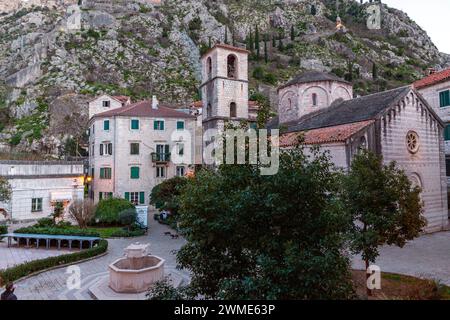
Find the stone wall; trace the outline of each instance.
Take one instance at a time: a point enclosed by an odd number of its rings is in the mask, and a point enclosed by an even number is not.
[[[340,82],[330,81],[319,81],[321,82],[302,83],[282,88],[279,92],[279,102],[278,111],[280,119],[280,124],[296,120],[307,114],[330,106],[335,100],[340,99],[349,100],[353,98],[353,90],[351,85]],[[316,106],[313,102],[313,95],[316,95]]]
[[[421,197],[424,202],[424,215],[428,221],[427,232],[442,230],[448,224],[447,191],[445,172],[445,157],[443,147],[442,127],[415,94],[412,92],[382,119],[381,132],[381,149],[385,162],[396,161],[400,167],[404,169],[410,178],[420,184],[423,190]],[[415,154],[408,151],[406,140],[409,131],[415,131],[419,137],[419,149]]]

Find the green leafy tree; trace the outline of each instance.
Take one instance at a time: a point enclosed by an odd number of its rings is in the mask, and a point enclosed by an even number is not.
[[[95,210],[95,222],[105,225],[121,225],[120,220],[120,214],[124,211],[130,209],[135,209],[135,206],[129,201],[125,199],[117,198],[111,198],[109,199],[105,199],[100,201],[97,206]]]
[[[254,49],[254,44],[253,35],[252,31],[250,29],[249,42],[249,49],[252,53]]]
[[[228,44],[228,29],[225,25],[225,29],[224,42],[226,44]]]
[[[177,259],[180,267],[189,269],[192,273],[191,289],[206,298],[233,299],[344,299],[354,295],[349,272],[349,258],[343,253],[345,246],[345,234],[351,223],[340,205],[337,195],[338,176],[328,156],[313,151],[316,157],[311,161],[299,147],[281,154],[279,173],[272,176],[261,176],[257,166],[243,165],[223,165],[217,170],[201,170],[189,181],[180,197],[181,204],[179,222],[188,243],[178,252]]]
[[[279,35],[278,49],[280,52],[283,51],[284,48],[283,43],[283,35],[281,32]]]
[[[272,47],[275,48],[276,46],[276,37],[273,33],[272,38]]]
[[[4,203],[9,201],[11,197],[11,187],[7,179],[1,176],[0,177],[0,203]],[[3,214],[5,218],[7,218],[7,214],[5,209],[0,206],[0,214]]]
[[[7,202],[10,200],[11,194],[11,187],[7,179],[3,177],[0,176],[0,202]]]
[[[174,216],[178,213],[179,207],[179,202],[178,198],[181,193],[182,188],[187,184],[187,178],[183,177],[175,177],[170,179],[166,180],[152,189],[150,197],[150,204],[154,206],[158,209],[170,211]]]
[[[256,56],[259,61],[260,58],[260,42],[259,31],[258,26],[256,26],[255,31],[255,42],[256,52]]]
[[[251,95],[250,100],[255,101],[256,101],[258,106],[257,121],[258,128],[265,128],[267,122],[274,114],[271,110],[270,103],[269,99],[267,97],[260,93],[253,93],[255,94]]]
[[[293,24],[291,27],[290,36],[292,41],[294,41],[296,36],[295,33],[295,28]]]
[[[372,75],[374,80],[378,79],[378,71],[376,63],[374,62],[372,66]]]
[[[268,40],[268,36],[267,33],[264,37],[264,59],[266,64],[267,64],[269,60],[268,51],[268,44],[269,38]]]
[[[354,253],[361,253],[367,269],[370,263],[374,263],[379,254],[378,247],[385,244],[403,247],[407,241],[416,238],[426,225],[426,220],[422,217],[423,209],[420,197],[421,188],[413,187],[404,171],[399,169],[394,161],[385,165],[381,156],[377,156],[373,152],[364,151],[353,159],[349,174],[344,177],[344,203],[347,210],[353,217],[354,224],[351,239],[351,248]]]

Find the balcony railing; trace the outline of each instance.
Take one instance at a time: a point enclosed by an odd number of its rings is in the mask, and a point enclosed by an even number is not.
[[[171,156],[171,154],[169,153],[151,153],[152,161],[152,162],[163,163],[170,162]]]

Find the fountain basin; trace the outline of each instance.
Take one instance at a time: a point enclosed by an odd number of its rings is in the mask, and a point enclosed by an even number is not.
[[[146,291],[156,282],[164,278],[164,268],[165,260],[159,257],[151,255],[140,257],[131,257],[121,258],[113,262],[109,267],[109,287],[118,293],[141,293]]]

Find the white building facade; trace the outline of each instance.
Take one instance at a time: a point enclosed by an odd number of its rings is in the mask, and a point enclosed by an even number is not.
[[[5,160],[0,162],[0,176],[5,177],[8,181],[11,187],[12,192],[10,201],[7,203],[0,203],[0,208],[5,209],[7,213],[7,218],[0,214],[0,221],[6,219],[16,221],[31,221],[50,216],[54,211],[56,203],[62,203],[66,211],[71,202],[76,199],[84,199],[84,164],[80,162],[52,161],[23,161]]]
[[[103,110],[98,114],[98,100],[94,106],[95,110],[89,122],[90,140],[89,173],[92,180],[90,186],[90,197],[96,202],[109,197],[125,198],[136,205],[148,205],[150,192],[157,185],[169,178],[186,175],[192,169],[195,162],[195,141],[196,117],[191,115],[187,112],[178,111],[169,107],[160,105],[154,96],[153,101],[145,101],[116,107],[101,103]]]

